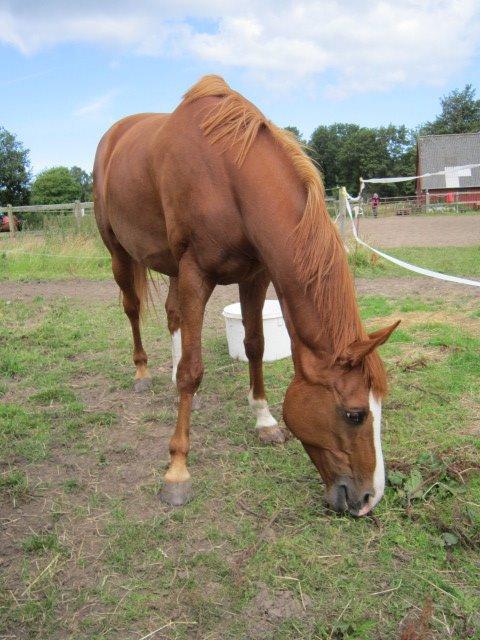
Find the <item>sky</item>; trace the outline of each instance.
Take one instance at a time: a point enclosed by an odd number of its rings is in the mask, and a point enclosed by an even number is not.
[[[0,125],[15,134],[30,151],[33,173],[57,165],[78,165],[90,172],[99,138],[118,119],[132,113],[150,111],[169,112],[175,108],[184,92],[205,73],[216,73],[260,107],[268,117],[281,126],[296,125],[307,138],[321,124],[350,121],[365,126],[405,124],[411,128],[434,118],[440,109],[438,98],[469,83],[480,90],[480,0],[241,0],[75,0],[0,0]]]

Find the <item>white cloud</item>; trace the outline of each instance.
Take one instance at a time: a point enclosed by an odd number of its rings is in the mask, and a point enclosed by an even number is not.
[[[109,106],[113,98],[119,92],[115,91],[112,91],[100,96],[80,107],[76,109],[73,113],[73,115],[82,117],[83,116],[89,116],[94,115],[104,110],[108,106]]]
[[[471,62],[477,53],[480,39],[480,3],[476,0],[341,0],[246,0],[240,3],[229,0],[178,0],[174,3],[164,0],[105,0],[101,3],[91,0],[77,0],[76,4],[57,0],[0,0],[0,40],[30,56],[43,48],[66,42],[87,42],[129,51],[137,55],[194,57],[221,66],[234,66],[271,80],[290,84],[309,79],[322,79],[322,73],[333,79],[325,88],[329,96],[342,97],[356,92],[388,90],[393,87],[420,84],[443,84]]]
[[[276,33],[260,22],[258,18],[249,17],[235,18],[224,18],[220,23],[218,32],[214,34],[194,34],[189,49],[203,59],[221,63],[226,65],[237,66],[258,70],[287,72],[302,76],[322,72],[327,68],[328,54],[310,38],[302,38],[301,34]]]
[[[31,80],[48,75],[52,73],[53,69],[46,69],[46,70],[33,73],[26,74],[21,76],[16,76],[9,80],[0,81],[0,88],[14,85],[19,84],[25,83]]]

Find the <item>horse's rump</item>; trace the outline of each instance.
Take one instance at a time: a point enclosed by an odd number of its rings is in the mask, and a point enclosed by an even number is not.
[[[170,252],[161,201],[156,184],[155,169],[152,165],[150,149],[153,139],[161,130],[168,118],[168,114],[139,114],[124,119],[115,124],[103,137],[97,151],[94,168],[95,200],[95,213],[102,238],[111,252],[120,247],[135,261],[155,270],[171,275],[175,275],[177,266]]]

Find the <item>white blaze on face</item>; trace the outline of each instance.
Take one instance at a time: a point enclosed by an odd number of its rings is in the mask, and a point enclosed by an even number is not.
[[[376,398],[370,390],[369,399],[369,404],[373,419],[373,441],[375,453],[375,468],[373,478],[373,483],[374,495],[370,497],[368,504],[362,508],[358,515],[364,515],[373,509],[383,496],[385,485],[385,473],[384,462],[381,443],[381,422],[382,408],[381,401]]]
[[[266,399],[257,399],[253,398],[253,391],[254,390],[250,389],[248,396],[249,405],[253,410],[256,416],[256,428],[271,427],[277,426],[278,424],[274,417],[271,414]]]
[[[172,344],[171,342],[172,352],[172,380],[175,384],[176,378],[178,364],[181,358],[182,353],[181,340],[181,333],[180,328],[174,332],[171,336]]]

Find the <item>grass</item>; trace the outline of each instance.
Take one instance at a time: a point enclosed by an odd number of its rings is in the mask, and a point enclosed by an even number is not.
[[[59,279],[75,277],[94,279],[103,279],[111,277],[110,257],[98,233],[93,216],[85,216],[78,227],[73,216],[57,216],[46,217],[43,230],[18,234],[13,239],[7,234],[0,235],[0,279],[26,280],[35,279]]]
[[[457,247],[403,247],[398,249],[390,248],[384,252],[388,254],[417,266],[452,275],[478,278],[480,274],[480,245],[475,246]],[[417,277],[417,274],[391,263],[380,257],[374,256],[368,251],[360,248],[353,248],[349,256],[350,265],[356,277],[368,277],[391,276]]]
[[[0,627],[6,637],[98,639],[139,638],[161,628],[156,637],[167,638],[397,640],[408,622],[418,631],[420,612],[431,600],[433,608],[428,638],[475,638],[478,627],[478,568],[480,541],[479,407],[480,349],[477,302],[370,296],[361,298],[362,316],[373,329],[401,316],[404,325],[381,350],[389,371],[391,392],[384,409],[384,449],[390,477],[386,493],[373,518],[334,517],[322,507],[322,484],[297,440],[276,448],[260,446],[255,439],[252,417],[244,400],[248,382],[247,365],[230,361],[220,324],[207,323],[205,339],[206,374],[201,390],[203,408],[194,414],[190,462],[196,496],[184,508],[173,510],[159,502],[157,493],[168,458],[168,440],[174,423],[175,407],[169,372],[170,348],[165,322],[149,318],[143,332],[155,379],[153,393],[142,396],[132,394],[131,340],[126,319],[114,300],[111,304],[57,299],[47,303],[40,297],[27,302],[0,303],[1,380],[0,433],[0,503],[5,536],[0,546],[6,560],[0,582]],[[293,371],[290,360],[265,365],[265,376],[273,413],[279,416],[284,392]]]
[[[60,547],[57,535],[54,533],[46,533],[42,534],[34,534],[26,537],[22,543],[22,549],[27,553],[41,553],[49,551],[58,551]]]

